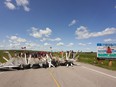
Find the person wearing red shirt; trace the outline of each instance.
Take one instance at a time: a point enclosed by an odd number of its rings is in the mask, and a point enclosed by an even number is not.
[[[107,49],[107,53],[110,54],[112,53],[112,50],[108,45]]]

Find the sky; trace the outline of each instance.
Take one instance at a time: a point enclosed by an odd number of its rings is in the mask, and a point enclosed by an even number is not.
[[[27,50],[51,51],[68,51],[66,50],[82,51],[86,52],[97,51],[97,43],[116,43],[116,0],[0,0],[0,49],[3,50],[16,49],[20,50],[22,47],[26,47]]]

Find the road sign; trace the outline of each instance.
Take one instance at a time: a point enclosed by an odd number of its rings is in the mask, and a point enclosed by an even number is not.
[[[97,57],[100,58],[109,58],[114,59],[115,58],[116,60],[116,43],[98,43],[97,46]]]

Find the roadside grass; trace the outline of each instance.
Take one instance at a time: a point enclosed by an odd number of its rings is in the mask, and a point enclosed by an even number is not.
[[[113,66],[109,66],[109,60],[101,60],[100,62],[96,59],[97,55],[97,53],[80,53],[79,56],[80,54],[78,61],[81,62],[82,62],[90,64],[104,68],[111,70],[115,70],[116,72],[116,60],[113,60],[112,65]]]
[[[5,57],[8,58],[8,55],[3,52],[5,51],[1,50],[0,51],[0,62],[2,63],[7,62],[1,57]]]
[[[4,57],[8,59],[9,59],[8,54],[4,52],[7,50],[0,50],[0,62],[2,63],[7,62],[2,58]],[[14,51],[8,50],[12,57],[13,55],[14,57]]]

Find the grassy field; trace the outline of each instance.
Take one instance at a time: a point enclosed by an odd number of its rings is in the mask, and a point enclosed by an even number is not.
[[[116,70],[116,60],[113,61],[112,66],[109,66],[109,60],[103,60],[100,62],[98,62],[97,58],[96,60],[97,54],[95,53],[80,53],[79,62],[89,63],[90,64],[101,67],[112,70]]]
[[[3,56],[6,57],[8,60],[9,58],[7,53],[4,52],[6,51],[0,50],[0,51],[0,62],[2,63],[7,62],[2,58]],[[14,51],[9,51],[12,56],[14,56]]]

